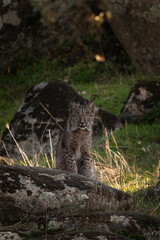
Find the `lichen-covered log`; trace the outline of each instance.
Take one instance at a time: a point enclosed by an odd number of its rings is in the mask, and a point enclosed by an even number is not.
[[[17,166],[0,166],[0,208],[1,224],[11,224],[20,221],[24,218],[32,219],[36,219],[39,217],[46,217],[46,213],[49,218],[53,218],[61,215],[66,216],[72,213],[79,213],[92,212],[102,210],[113,210],[124,209],[131,205],[132,200],[130,196],[124,192],[110,187],[99,182],[95,182],[92,180],[81,175],[72,174],[54,169],[36,168]]]

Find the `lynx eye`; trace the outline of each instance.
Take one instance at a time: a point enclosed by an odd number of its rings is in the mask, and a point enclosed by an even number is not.
[[[86,115],[90,115],[90,111],[86,110],[85,113]]]

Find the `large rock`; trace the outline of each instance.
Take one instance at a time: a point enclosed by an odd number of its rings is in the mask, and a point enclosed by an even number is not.
[[[0,52],[1,66],[6,68],[11,66],[11,64],[17,65],[21,65],[21,60],[28,61],[32,54],[34,54],[33,48],[35,51],[40,43],[38,39],[42,38],[42,28],[39,22],[40,16],[37,14],[33,14],[32,8],[28,0],[22,1],[24,0],[10,0],[6,1],[4,0],[0,2]],[[33,28],[31,28],[31,23],[35,22]],[[39,34],[36,32],[39,31]]]
[[[160,113],[160,82],[146,81],[139,81],[133,87],[123,108],[121,111],[121,115],[120,117],[122,121],[139,122],[143,120],[151,122],[155,120],[159,121],[160,119],[159,117]]]
[[[160,234],[160,217],[124,212],[133,206],[132,198],[126,193],[90,179],[81,175],[72,174],[55,169],[35,168],[16,166],[0,166],[0,239],[11,239],[18,240],[22,239],[51,240],[99,240],[129,240],[131,236],[134,239],[159,240]]]
[[[149,73],[160,73],[160,30],[159,26],[160,18],[160,0],[141,1],[137,0],[130,0],[124,1],[114,0],[108,0],[107,3],[109,13],[107,13],[108,19],[115,34],[125,49],[128,53],[130,57],[132,62],[140,72]]]
[[[41,20],[41,16],[39,12],[33,10],[33,1],[27,0],[4,0],[0,2],[0,55],[1,69],[3,70],[14,71],[19,67],[26,63],[30,62],[33,58],[35,59],[41,57],[51,57],[52,53],[57,51],[57,44],[55,49],[54,46],[57,40],[55,30],[52,28],[42,24]]]
[[[129,208],[133,201],[129,194],[119,190],[115,189],[86,177],[78,174],[72,174],[54,169],[18,166],[14,165],[15,166],[0,166],[0,207],[1,224],[12,224],[19,221],[28,213],[28,219],[35,219],[39,216],[45,216],[46,211],[49,218],[53,218],[59,216],[66,216],[69,214],[85,213],[86,211],[113,210],[123,210]]]
[[[34,159],[35,155],[41,156],[39,155],[49,154],[55,150],[59,138],[59,134],[62,132],[64,127],[65,127],[69,112],[69,102],[74,100],[79,102],[83,104],[88,102],[88,100],[82,97],[70,86],[61,80],[55,79],[53,81],[47,82],[42,82],[32,87],[27,93],[23,103],[20,107],[18,111],[15,115],[10,124],[11,133],[6,129],[2,136],[2,141],[0,149],[0,156],[6,156],[9,154],[12,158],[16,158],[21,156],[18,148],[13,138],[14,137],[22,150],[26,153],[28,157],[33,157]],[[105,111],[100,109],[99,112],[99,117],[101,121],[97,118],[95,120],[94,129],[94,133],[97,134],[97,130],[99,132],[102,127],[101,120],[107,129],[115,129],[121,127],[121,122],[116,116]],[[12,132],[13,136],[10,136]]]

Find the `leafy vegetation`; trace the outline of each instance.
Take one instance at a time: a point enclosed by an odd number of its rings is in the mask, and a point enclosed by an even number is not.
[[[135,199],[134,210],[148,213],[157,214],[160,210],[159,199],[154,190],[154,185],[156,184],[159,173],[160,151],[160,124],[152,123],[142,123],[138,125],[126,123],[124,127],[110,134],[104,129],[104,134],[94,142],[94,155],[102,179],[105,183],[128,192],[132,194]],[[1,76],[0,89],[0,130],[3,131],[5,127],[5,123],[10,121],[21,103],[26,92],[32,85],[42,81],[48,81],[54,78],[60,78],[70,83],[80,94],[89,99],[94,95],[96,96],[95,101],[98,106],[120,117],[120,112],[126,100],[131,88],[136,81],[146,77],[135,74],[120,74],[118,70],[112,64],[95,62],[86,63],[82,62],[70,67],[65,67],[59,64],[59,58],[52,61],[45,60],[41,61],[36,60],[34,64],[26,67],[18,72],[14,75],[9,74]],[[52,166],[46,158],[45,165]],[[41,159],[39,164],[43,165]]]

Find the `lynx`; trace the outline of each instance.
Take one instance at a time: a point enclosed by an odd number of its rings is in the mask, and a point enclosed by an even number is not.
[[[74,173],[83,175],[91,178],[96,180],[96,172],[92,155],[92,129],[97,108],[95,106],[93,101],[92,101],[85,105],[81,105],[78,103],[72,101],[69,105],[69,116],[67,122],[66,127],[59,141],[56,152],[56,168]]]

